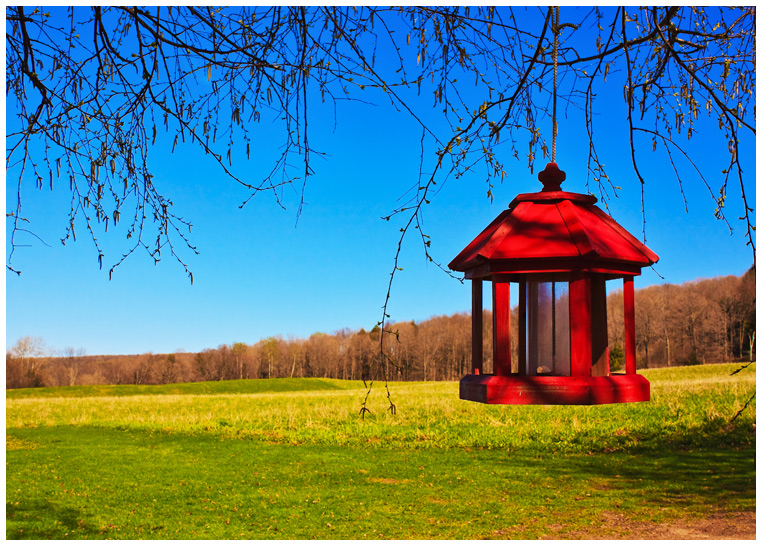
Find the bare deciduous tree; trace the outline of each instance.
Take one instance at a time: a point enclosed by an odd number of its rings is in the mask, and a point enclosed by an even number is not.
[[[72,347],[67,347],[61,352],[63,368],[65,372],[65,385],[71,386],[75,385],[80,373],[80,369],[82,364],[83,358],[86,354],[86,350],[83,348],[76,349]]]
[[[15,387],[39,387],[45,384],[43,375],[47,357],[49,352],[44,339],[38,336],[24,336],[17,341],[7,354],[6,370]]]
[[[71,209],[63,223],[63,243],[76,238],[77,229],[84,229],[93,243],[99,264],[110,263],[109,275],[131,254],[141,249],[157,261],[170,254],[193,280],[185,255],[197,252],[190,238],[191,220],[180,215],[155,179],[150,153],[158,137],[176,146],[185,142],[211,157],[232,182],[247,190],[242,206],[258,193],[269,193],[281,204],[285,186],[297,188],[299,214],[316,155],[310,122],[314,107],[335,109],[342,100],[375,100],[410,116],[421,129],[421,167],[402,203],[385,218],[401,222],[400,237],[381,318],[380,346],[383,354],[389,298],[403,242],[409,233],[418,234],[425,257],[436,264],[422,226],[425,206],[435,197],[437,185],[481,168],[486,196],[491,199],[493,184],[506,176],[505,158],[515,158],[532,170],[537,159],[556,156],[549,137],[557,106],[584,111],[587,143],[587,183],[605,202],[618,192],[604,166],[595,119],[601,93],[621,92],[631,164],[641,188],[644,235],[646,215],[646,178],[641,167],[643,154],[662,148],[680,189],[689,175],[700,179],[716,204],[715,216],[722,221],[731,180],[735,181],[747,239],[754,255],[754,215],[747,189],[740,151],[745,133],[755,139],[755,7],[599,7],[556,10],[549,8],[396,7],[131,7],[109,6],[34,9],[24,6],[6,7],[6,63],[8,107],[6,169],[17,198],[8,204],[10,240],[6,266],[13,272],[13,257],[23,235],[34,234],[22,211],[34,205],[24,181],[32,181],[40,189],[63,184],[71,193]],[[283,145],[264,180],[251,180],[235,170],[234,159],[250,153],[258,122],[275,118]],[[708,164],[688,144],[701,117],[728,143],[721,176],[710,176]],[[109,227],[127,239],[122,257],[106,257],[99,240]],[[419,113],[420,95],[431,98],[446,127]]]
[[[168,354],[162,358],[158,358],[154,360],[156,367],[155,375],[158,383],[162,384],[166,384],[178,382],[180,375],[180,370],[176,354]]]
[[[236,367],[237,374],[236,378],[240,379],[244,379],[245,359],[245,355],[247,351],[247,348],[245,344],[240,342],[235,342],[232,347],[232,352],[234,356]]]
[[[691,138],[697,118],[711,116],[728,142],[728,159],[722,183],[705,183],[716,200],[720,218],[731,174],[737,177],[751,244],[751,204],[747,202],[738,149],[741,131],[754,132],[756,8],[669,7],[565,9],[556,21],[552,9],[440,7],[362,8],[312,7],[112,7],[31,9],[22,6],[6,8],[8,100],[16,115],[8,125],[7,165],[17,180],[19,199],[10,213],[13,235],[23,230],[21,181],[27,175],[46,188],[62,179],[71,187],[72,203],[65,240],[74,236],[78,217],[92,237],[102,263],[95,227],[115,226],[124,214],[132,240],[127,255],[142,247],[155,259],[168,252],[183,263],[173,244],[173,234],[186,242],[190,222],[174,214],[170,196],[163,196],[154,182],[149,155],[159,131],[176,143],[187,139],[217,161],[221,170],[253,194],[269,190],[279,199],[279,188],[296,182],[303,189],[313,169],[309,122],[314,90],[333,108],[342,99],[362,100],[370,90],[380,91],[391,106],[412,115],[437,151],[435,163],[422,168],[419,190],[392,214],[413,213],[409,225],[420,231],[420,210],[431,198],[435,181],[460,176],[485,161],[488,189],[505,174],[497,155],[525,157],[530,170],[539,157],[549,155],[547,135],[553,85],[553,40],[558,37],[559,96],[563,107],[579,107],[586,111],[590,178],[603,197],[616,192],[597,151],[593,118],[600,89],[619,86],[628,120],[633,169],[644,184],[638,165],[639,137],[649,141],[644,150],[663,145],[671,157],[686,155],[681,142]],[[234,146],[248,149],[253,126],[268,112],[282,119],[284,149],[265,181],[248,181],[232,172]],[[412,106],[418,93],[430,93],[451,126],[443,135]],[[690,161],[704,181],[700,157]],[[682,183],[678,162],[674,161],[676,181]],[[150,222],[156,227],[155,236],[147,234]],[[295,171],[293,157],[302,163]]]

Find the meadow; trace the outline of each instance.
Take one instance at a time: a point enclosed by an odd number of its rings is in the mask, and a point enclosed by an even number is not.
[[[457,382],[390,383],[390,391],[398,412],[388,412],[384,386],[376,382],[369,400],[370,413],[361,419],[358,412],[366,391],[362,382],[319,379],[250,380],[154,386],[105,386],[7,390],[6,394],[6,538],[150,539],[173,538],[321,539],[628,538],[636,526],[755,511],[755,401],[733,420],[756,389],[755,364],[733,377],[734,364],[643,370],[652,387],[652,402],[588,407],[548,406],[487,406],[459,400]]]

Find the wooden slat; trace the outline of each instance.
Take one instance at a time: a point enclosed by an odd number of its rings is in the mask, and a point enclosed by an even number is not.
[[[472,280],[472,374],[483,373],[483,299],[482,280]]]
[[[636,349],[635,326],[634,291],[634,284],[632,276],[625,276],[623,280],[624,312],[625,344],[625,366],[626,374],[636,374]]]
[[[510,375],[511,371],[510,319],[510,283],[503,283],[493,282],[493,347],[494,369],[495,375],[502,376]]]
[[[570,309],[570,341],[571,375],[577,377],[586,377],[591,375],[592,361],[591,280],[588,275],[574,275],[569,285]]]

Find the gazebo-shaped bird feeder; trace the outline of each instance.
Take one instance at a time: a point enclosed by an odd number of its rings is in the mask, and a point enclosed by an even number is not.
[[[595,196],[561,191],[560,185],[566,176],[555,163],[549,163],[538,178],[544,184],[541,192],[520,195],[448,265],[453,270],[463,272],[472,282],[472,372],[460,380],[460,399],[492,404],[597,404],[650,401],[650,386],[647,380],[636,372],[634,293],[633,277],[658,260],[657,256],[595,205]],[[623,282],[625,343],[625,374],[610,374],[605,281],[622,278]],[[492,281],[493,321],[493,374],[483,373],[482,283],[486,280]],[[510,331],[510,283],[518,284],[518,359],[512,363]]]

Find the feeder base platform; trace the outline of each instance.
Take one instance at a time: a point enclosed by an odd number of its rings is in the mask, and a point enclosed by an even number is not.
[[[505,376],[469,374],[460,380],[460,399],[490,404],[582,405],[588,405],[650,401],[650,384],[643,376],[636,374],[617,374],[608,376],[582,377],[554,376]]]

